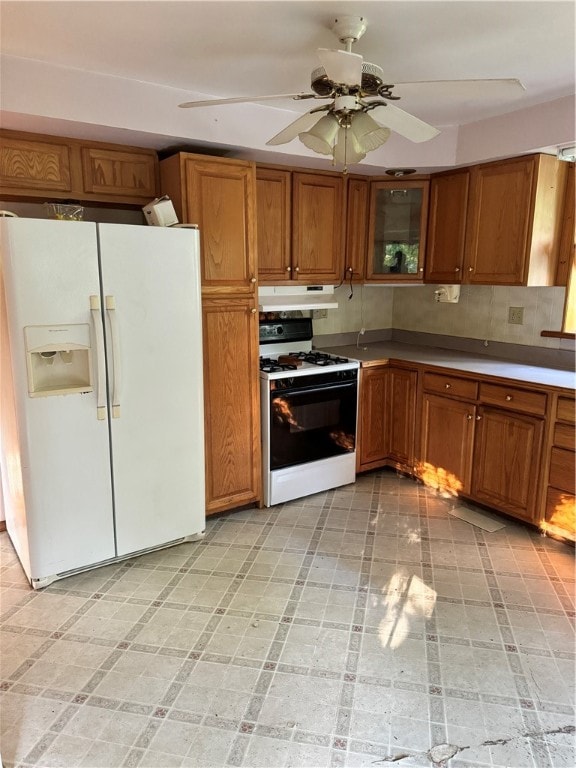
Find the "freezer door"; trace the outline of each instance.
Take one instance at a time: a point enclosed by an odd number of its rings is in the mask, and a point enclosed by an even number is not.
[[[111,421],[111,440],[118,556],[124,555],[202,532],[205,528],[201,318],[198,233],[194,230],[100,224],[99,229],[101,269],[105,305]]]
[[[7,528],[29,579],[42,581],[58,574],[105,560],[115,556],[108,423],[97,418],[96,390],[83,394],[78,391],[62,394],[56,385],[44,396],[30,396],[25,346],[50,347],[48,339],[54,337],[54,349],[62,347],[63,329],[73,327],[83,332],[74,337],[90,345],[92,384],[98,376],[90,301],[90,295],[100,295],[95,224],[83,222],[7,218],[0,220],[7,323],[10,351],[3,349],[2,400],[2,473],[6,505]],[[39,366],[37,384],[41,395],[44,372],[49,386],[60,370],[66,377],[68,368],[81,377],[88,377],[88,367],[82,363],[76,372],[67,352],[52,354],[51,349],[38,355],[38,365],[46,364],[46,372]]]

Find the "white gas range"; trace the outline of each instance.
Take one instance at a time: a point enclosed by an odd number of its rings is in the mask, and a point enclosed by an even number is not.
[[[312,350],[312,321],[308,318],[260,321],[260,365],[262,420],[263,485],[264,505],[270,506],[346,484],[354,482],[356,458],[355,449],[357,402],[358,361],[348,359]]]

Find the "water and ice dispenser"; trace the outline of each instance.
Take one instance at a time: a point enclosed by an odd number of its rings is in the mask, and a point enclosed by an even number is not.
[[[92,382],[90,324],[74,324],[72,325],[30,326],[24,327],[28,381],[28,390],[30,397],[38,397],[90,392],[93,390]]]

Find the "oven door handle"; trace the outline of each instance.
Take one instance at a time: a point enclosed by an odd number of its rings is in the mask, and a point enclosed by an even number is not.
[[[317,393],[328,392],[334,390],[348,390],[352,388],[357,389],[357,380],[348,382],[336,383],[325,385],[296,386],[285,389],[273,390],[271,393],[271,401],[277,397],[283,397],[287,395],[302,394],[309,392]]]

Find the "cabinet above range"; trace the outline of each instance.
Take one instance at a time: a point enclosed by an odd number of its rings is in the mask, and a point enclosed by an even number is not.
[[[260,283],[279,284],[297,281],[304,283],[335,283],[341,279],[344,244],[344,177],[339,173],[312,173],[258,165],[256,169],[256,182],[258,242],[258,271]]]

